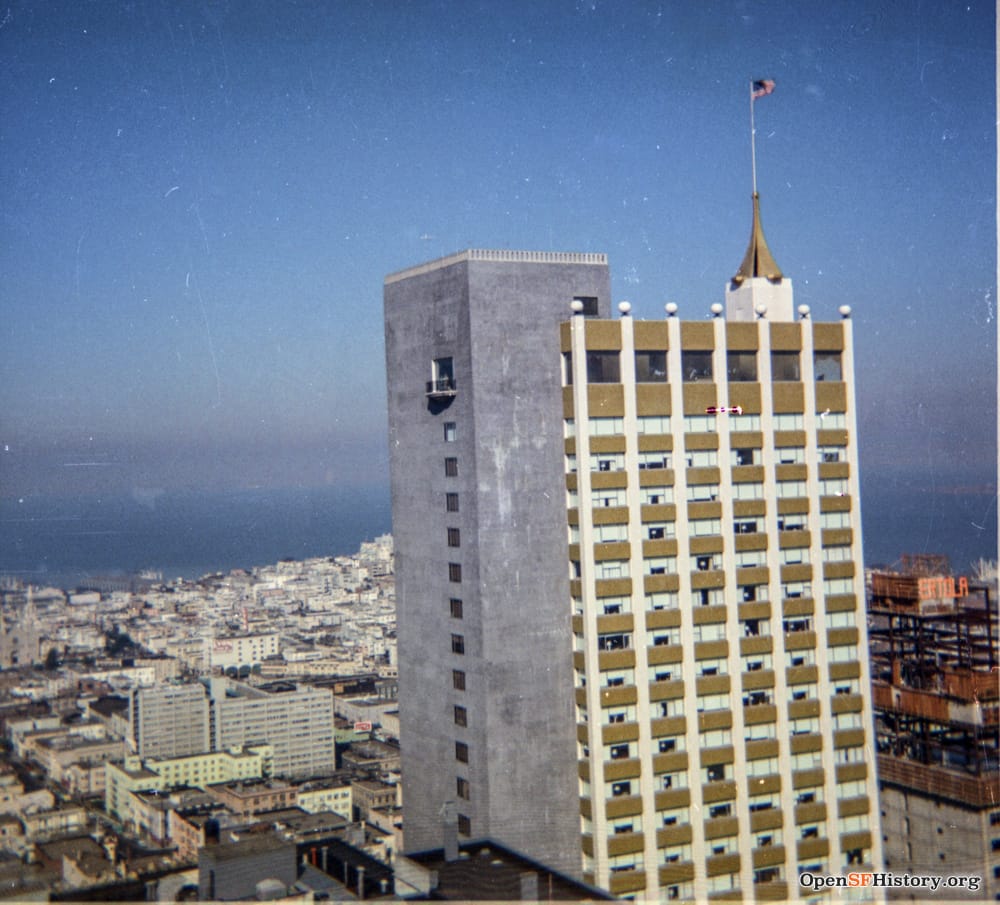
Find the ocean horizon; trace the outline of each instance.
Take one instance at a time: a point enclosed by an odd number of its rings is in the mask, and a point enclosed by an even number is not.
[[[372,486],[242,490],[214,493],[183,491],[101,498],[0,500],[0,576],[69,589],[97,578],[137,574],[147,570],[158,572],[167,580],[273,564],[279,561],[356,553],[361,542],[392,531],[389,486]],[[997,558],[997,501],[995,487],[987,483],[940,486],[919,476],[893,472],[863,477],[862,510],[865,565],[892,565],[904,553],[942,553],[948,555],[955,573],[967,573],[975,560]]]

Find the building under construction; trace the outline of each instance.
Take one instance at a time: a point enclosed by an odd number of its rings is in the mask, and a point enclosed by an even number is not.
[[[948,876],[975,875],[983,878],[980,889],[941,888],[940,898],[996,899],[1000,890],[1000,774],[998,768],[998,635],[995,585],[951,574],[946,556],[902,556],[900,571],[875,571],[870,574],[869,633],[879,781],[887,868],[895,872]],[[900,890],[900,897],[911,897],[908,890]]]

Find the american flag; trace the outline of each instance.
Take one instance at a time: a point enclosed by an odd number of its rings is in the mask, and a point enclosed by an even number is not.
[[[752,98],[755,99],[771,94],[775,88],[775,81],[768,79],[756,80],[752,83]]]

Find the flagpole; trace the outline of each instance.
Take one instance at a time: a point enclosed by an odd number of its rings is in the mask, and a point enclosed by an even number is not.
[[[757,193],[756,153],[755,148],[755,133],[754,110],[754,83],[752,78],[750,82],[751,89],[750,94],[750,111],[751,133],[752,172],[752,178],[753,196],[756,197]]]

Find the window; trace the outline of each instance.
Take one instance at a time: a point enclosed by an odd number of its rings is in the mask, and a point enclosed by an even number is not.
[[[846,496],[849,492],[848,480],[840,477],[835,479],[824,479],[820,481],[820,494],[827,496]]]
[[[645,525],[648,539],[653,540],[657,540],[674,537],[675,531],[674,523],[668,523],[655,523]]]
[[[635,350],[635,378],[637,383],[649,383],[666,382],[667,378],[666,365],[666,351],[645,351]]]
[[[458,619],[463,619],[463,600],[456,598],[451,598],[449,602],[450,613],[451,617]]]
[[[640,488],[640,499],[642,504],[647,505],[663,505],[673,502],[673,488],[668,486],[648,486]]]
[[[842,447],[830,446],[821,446],[818,450],[818,461],[822,463],[833,463],[847,461],[846,449]]]
[[[684,427],[685,433],[694,433],[715,432],[717,429],[717,420],[714,414],[708,414],[704,415],[686,415],[684,418]]]
[[[592,492],[592,506],[596,508],[617,507],[626,505],[626,493],[624,489],[600,489]]]
[[[772,381],[801,381],[800,368],[800,357],[798,352],[780,351],[771,351]]]
[[[684,382],[710,381],[713,375],[711,351],[702,351],[686,350],[682,353],[682,374]]]
[[[644,574],[649,575],[659,575],[676,572],[676,557],[656,557],[644,559]]]
[[[445,475],[448,477],[454,477],[458,476],[458,460],[454,457],[449,457],[444,459],[445,471]]]
[[[623,418],[619,417],[600,417],[589,419],[589,434],[592,436],[600,436],[619,435],[623,433]]]
[[[465,707],[456,705],[453,709],[454,715],[454,723],[459,726],[465,727],[468,725],[467,720],[467,711]]]
[[[455,388],[455,384],[453,360],[450,356],[441,358],[434,359],[432,365],[432,385],[429,390],[440,392],[453,391]]]
[[[741,519],[734,522],[734,534],[748,534],[759,533],[762,529],[763,519],[756,518],[750,519]]]
[[[764,488],[762,483],[734,483],[732,486],[732,498],[740,500],[758,500],[764,498]]]
[[[462,573],[461,564],[452,562],[448,564],[449,581],[456,583],[460,583],[462,580]]]
[[[450,492],[446,494],[446,511],[451,512],[459,512],[459,494]]]
[[[631,648],[631,633],[613,633],[598,635],[598,650],[604,651],[628,649]]]
[[[464,642],[464,636],[457,634],[451,634],[451,649],[453,653],[464,655],[465,651]]]
[[[631,782],[627,781],[612,783],[611,788],[611,793],[613,797],[618,797],[631,795]]]
[[[586,355],[587,369],[587,379],[589,383],[620,383],[620,356],[618,351],[587,351]]]
[[[728,421],[730,431],[740,432],[759,431],[761,428],[759,414],[729,414]]]
[[[841,353],[816,350],[814,354],[814,376],[816,381],[842,381],[842,366]]]
[[[467,744],[463,742],[457,741],[455,743],[455,757],[457,761],[464,763],[469,763],[469,749]]]
[[[804,447],[782,447],[775,450],[778,464],[804,464],[806,460]]]
[[[611,560],[609,561],[600,561],[595,564],[595,576],[597,580],[606,579],[628,578],[630,574],[628,560]]]
[[[757,380],[756,351],[734,351],[727,351],[727,377],[730,382],[744,382]]]
[[[464,671],[456,670],[452,670],[453,689],[465,691],[466,687],[466,676]]]
[[[447,530],[447,546],[455,548],[460,547],[460,529],[453,527],[449,527]]]
[[[630,747],[628,743],[623,744],[611,745],[609,753],[611,759],[626,759],[630,757]]]
[[[655,452],[641,452],[638,456],[638,466],[640,470],[667,468],[671,467],[671,456],[669,452],[661,451]]]
[[[456,422],[446,422],[443,424],[444,438],[444,442],[455,442],[456,438]]]
[[[718,456],[716,450],[695,450],[686,452],[685,460],[688,467],[714,467],[718,465]]]
[[[690,535],[695,536],[708,536],[721,534],[721,519],[694,519],[689,522]]]
[[[679,605],[679,600],[677,592],[654,592],[646,595],[646,609],[655,611],[659,610],[677,608]]]
[[[624,470],[625,466],[624,454],[620,453],[599,453],[590,455],[590,470],[603,472],[620,471]]]
[[[456,793],[458,798],[464,800],[470,800],[470,785],[467,779],[460,777],[456,777]]]
[[[851,518],[849,512],[837,511],[839,512],[824,512],[820,514],[820,527],[826,529],[842,529],[851,527]]]
[[[607,525],[600,525],[594,526],[595,541],[599,543],[608,543],[623,542],[627,540],[627,525],[623,524],[611,524]]]
[[[713,764],[707,766],[704,770],[704,782],[711,782],[724,781],[727,777],[726,765],[722,764]]]
[[[598,302],[598,297],[582,296],[576,296],[572,301],[579,301],[583,306],[581,310],[582,315],[586,317],[597,317],[599,313]]]
[[[465,836],[471,836],[472,831],[471,828],[471,821],[469,817],[462,814],[457,814],[458,832]]]
[[[776,413],[773,417],[773,428],[778,431],[803,430],[803,415],[800,413]]]
[[[761,456],[761,450],[753,448],[734,448],[731,452],[731,464],[734,466],[747,466],[760,464]]]
[[[714,501],[718,498],[719,488],[718,484],[689,484],[687,488],[687,498],[689,502],[703,502]]]
[[[637,420],[637,432],[640,434],[670,434],[670,418],[666,415],[657,415],[655,416],[639,416]]]
[[[720,804],[714,805],[709,808],[709,818],[712,819],[731,816],[732,810],[732,806],[729,802]]]
[[[842,430],[847,428],[846,413],[842,412],[835,412],[825,411],[819,414],[819,421],[817,425],[818,429],[835,430],[837,429]]]
[[[573,362],[571,352],[563,352],[563,368],[564,386],[573,386]]]
[[[783,498],[802,497],[806,497],[806,483],[803,481],[777,481],[777,496],[779,499]]]

